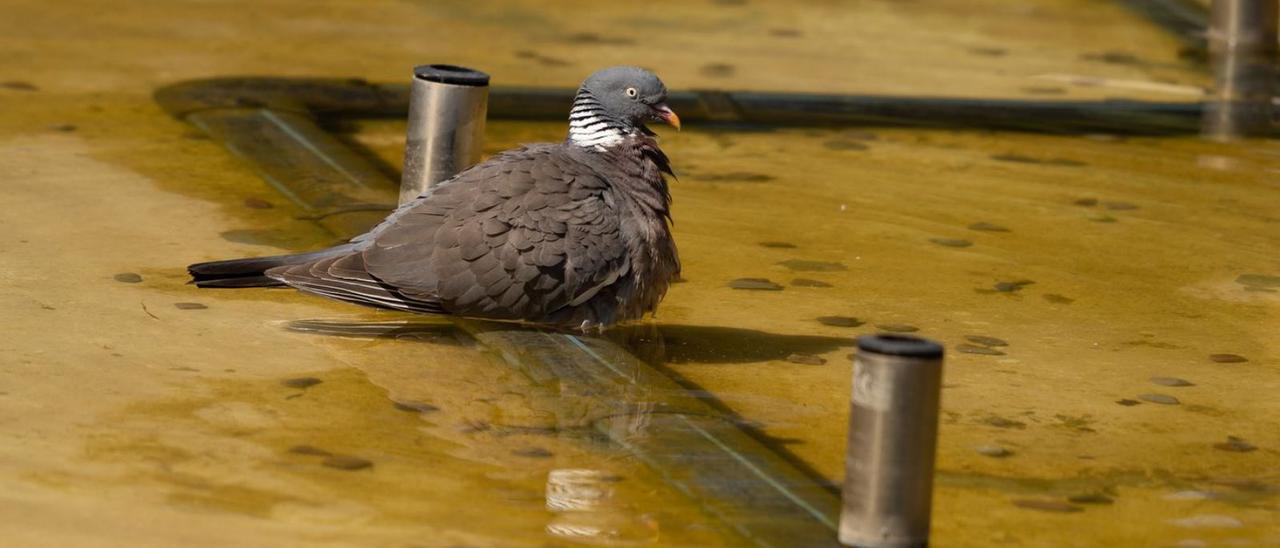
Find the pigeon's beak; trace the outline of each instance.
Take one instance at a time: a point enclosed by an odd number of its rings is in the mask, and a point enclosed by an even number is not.
[[[659,103],[652,106],[655,112],[656,117],[666,123],[680,130],[681,124],[679,117],[664,103]]]

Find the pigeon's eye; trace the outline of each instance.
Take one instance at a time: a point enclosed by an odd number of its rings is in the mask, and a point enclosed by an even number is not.
[[[635,87],[630,87],[625,90],[626,95],[631,98],[636,98],[638,95],[638,91]]]

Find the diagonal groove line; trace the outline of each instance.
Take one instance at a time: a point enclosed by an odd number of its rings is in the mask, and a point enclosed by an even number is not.
[[[328,165],[354,183],[363,188],[367,188],[363,181],[348,171],[342,166],[319,149],[311,142],[303,136],[297,133],[293,128],[289,127],[285,121],[276,116],[274,112],[268,109],[259,110],[265,118],[282,131],[289,137],[319,158]]]

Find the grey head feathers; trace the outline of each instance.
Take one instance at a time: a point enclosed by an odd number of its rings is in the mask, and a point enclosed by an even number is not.
[[[617,66],[598,71],[587,78],[578,90],[570,115],[569,142],[588,148],[605,149],[621,141],[627,134],[648,133],[645,122],[666,122],[678,127],[679,121],[666,105],[667,89],[661,80],[650,71],[635,66]]]

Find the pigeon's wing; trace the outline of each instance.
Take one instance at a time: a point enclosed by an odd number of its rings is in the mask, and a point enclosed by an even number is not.
[[[627,244],[622,239],[620,215],[610,195],[607,181],[554,146],[526,148],[497,158],[438,186],[411,206],[400,210],[370,234],[362,252],[363,267],[370,276],[406,298],[435,304],[448,313],[500,319],[542,320],[553,311],[583,303],[629,271]]]

